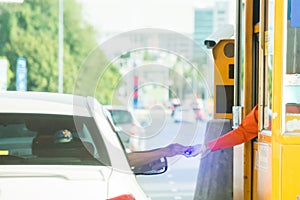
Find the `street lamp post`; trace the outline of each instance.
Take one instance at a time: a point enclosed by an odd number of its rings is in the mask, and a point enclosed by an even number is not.
[[[63,0],[59,0],[58,3],[59,10],[58,13],[59,17],[58,15],[59,22],[58,23],[59,25],[58,30],[58,91],[59,93],[63,93],[63,55],[64,51],[63,50],[63,27]]]

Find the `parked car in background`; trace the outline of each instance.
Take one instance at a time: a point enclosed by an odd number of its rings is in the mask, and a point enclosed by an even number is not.
[[[145,130],[139,122],[134,116],[133,112],[129,109],[123,106],[115,105],[105,105],[104,107],[108,112],[109,117],[108,118],[110,121],[115,131],[119,136],[127,152],[144,150],[144,144]]]
[[[130,200],[139,199],[149,199],[138,184],[136,178],[129,165],[124,151],[116,135],[111,128],[103,112],[102,106],[92,97],[85,97],[63,94],[32,92],[0,92],[0,191],[0,199],[10,200],[23,199],[38,200],[36,199],[59,200],[73,199],[106,200],[112,199],[117,200],[126,199]]]
[[[203,109],[197,107],[177,106],[174,110],[173,119],[175,123],[183,122],[187,122],[204,121],[205,119],[205,114],[203,110]]]

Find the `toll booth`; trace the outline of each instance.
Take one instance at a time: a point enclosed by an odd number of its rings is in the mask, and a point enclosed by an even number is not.
[[[232,110],[234,98],[234,39],[224,39],[226,40],[221,40],[213,47],[212,51],[214,59],[214,118],[207,123],[205,134],[204,144],[232,130]],[[197,180],[196,189],[194,196],[194,200],[215,200],[219,199],[226,200],[233,200],[233,149],[228,147],[227,149],[215,151],[210,153],[201,159],[199,169]]]

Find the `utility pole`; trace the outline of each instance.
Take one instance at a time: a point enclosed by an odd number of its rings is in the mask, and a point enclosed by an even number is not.
[[[64,54],[63,47],[63,41],[64,37],[63,30],[63,0],[59,0],[58,3],[58,17],[59,21],[58,23],[59,27],[58,28],[58,91],[59,93],[63,93],[63,52]]]

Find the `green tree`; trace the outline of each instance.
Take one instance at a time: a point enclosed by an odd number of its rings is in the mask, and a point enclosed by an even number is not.
[[[27,89],[31,91],[37,91],[56,92],[58,89],[58,0],[27,0],[20,4],[0,4],[0,56],[5,56],[8,58],[13,75],[10,78],[8,89],[15,90],[16,70],[16,64],[17,58],[22,57],[26,58],[27,64]],[[64,92],[69,94],[73,92],[78,72],[88,55],[98,46],[95,38],[95,31],[92,26],[82,19],[82,6],[75,0],[64,0]],[[117,69],[109,67],[103,79],[117,79],[119,73]],[[104,95],[109,96],[109,91],[112,92],[112,88],[102,88],[105,92],[98,95],[98,99],[107,99]],[[103,60],[106,60],[104,54],[101,54]]]
[[[28,77],[27,78],[28,85],[27,86],[28,90],[43,91],[55,91],[57,87],[55,83],[57,75],[57,69],[54,68],[57,62],[57,34],[53,34],[57,31],[57,25],[53,22],[57,20],[57,8],[54,7],[54,1],[41,3],[35,1],[29,0],[21,4],[4,4],[1,8],[1,18],[0,16],[1,30],[0,34],[1,36],[1,54],[5,56],[9,59],[11,65],[11,69],[14,73],[16,70],[16,61],[18,57],[22,57],[26,58],[27,62]],[[16,88],[15,84],[16,74],[14,74],[7,89],[13,90]]]

